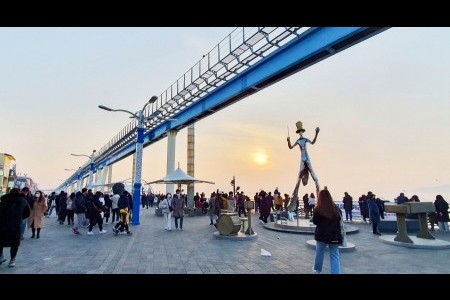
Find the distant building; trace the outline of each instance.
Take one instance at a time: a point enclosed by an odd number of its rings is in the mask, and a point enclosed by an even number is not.
[[[30,177],[24,176],[17,176],[14,183],[14,187],[21,189],[25,187],[28,187],[33,194],[34,194],[37,189],[37,185]]]
[[[15,159],[12,155],[5,153],[0,153],[0,196],[7,193],[10,189],[14,187],[16,176],[16,164]]]

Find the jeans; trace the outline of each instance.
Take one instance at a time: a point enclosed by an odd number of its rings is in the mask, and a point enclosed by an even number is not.
[[[51,206],[48,212],[48,216],[49,218],[52,212],[55,207],[56,206]]]
[[[84,212],[83,213],[79,213],[75,214],[77,215],[77,225],[72,228],[76,229],[79,229],[83,227],[83,225],[86,221],[86,216]]]
[[[178,226],[178,219],[180,219],[180,227],[182,230],[183,226],[183,219],[184,217],[182,216],[180,217],[175,217],[175,227],[177,230]]]
[[[218,216],[214,214],[211,214],[210,212],[210,217],[211,223],[212,223],[216,224],[218,219]]]
[[[169,230],[171,230],[171,223],[172,213],[170,212],[168,212],[163,214],[164,216],[164,229]]]
[[[328,245],[330,253],[330,266],[331,274],[340,274],[340,264],[339,249],[337,244],[327,244],[323,242],[317,241],[316,242],[316,250],[314,268],[315,271],[322,272],[323,261],[324,259],[324,254],[326,246]]]
[[[378,226],[378,221],[376,220],[372,220],[373,233],[376,234],[374,233],[379,233]]]
[[[27,219],[23,219],[21,225],[21,235],[24,235],[27,224],[27,220],[29,219],[25,218]]]
[[[351,222],[352,220],[352,211],[350,210],[345,210],[346,215],[346,219],[347,221],[350,217]]]
[[[448,222],[438,222],[439,230],[442,231],[448,232],[449,230]]]
[[[114,221],[119,222],[120,220],[120,211],[119,213],[120,209],[119,208],[116,208],[112,209],[112,218],[111,222],[116,222]]]

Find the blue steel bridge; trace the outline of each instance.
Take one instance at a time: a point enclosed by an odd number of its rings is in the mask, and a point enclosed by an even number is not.
[[[172,84],[160,94],[155,102],[147,106],[143,112],[145,121],[143,146],[145,147],[206,117],[297,72],[388,29],[387,27],[327,27],[313,28],[291,27],[241,27],[235,29]],[[105,184],[107,173],[111,174],[111,165],[135,153],[138,121],[134,119],[113,137],[86,163],[56,188],[56,190],[66,189],[80,181],[86,185],[86,180],[90,173],[96,173],[96,184]]]

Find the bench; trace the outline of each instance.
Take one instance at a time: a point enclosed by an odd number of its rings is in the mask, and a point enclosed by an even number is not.
[[[395,241],[407,243],[413,243],[413,241],[409,238],[407,234],[406,219],[406,214],[418,214],[419,228],[419,232],[417,235],[418,238],[431,239],[436,239],[428,232],[427,217],[427,213],[435,211],[435,207],[433,203],[429,202],[408,202],[400,204],[390,203],[385,203],[385,212],[396,213],[397,219],[397,225],[398,231],[397,235],[394,239]]]
[[[248,220],[248,217],[241,217],[240,220],[242,224],[242,228],[240,232],[243,233],[245,233],[245,222],[249,221]]]

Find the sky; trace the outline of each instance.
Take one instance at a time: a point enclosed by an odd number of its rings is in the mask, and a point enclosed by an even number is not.
[[[301,120],[306,131],[303,136],[313,140],[315,127],[321,127],[316,144],[308,146],[308,152],[321,186],[327,186],[335,200],[341,200],[345,191],[356,198],[370,190],[383,199],[392,200],[402,191],[409,197],[416,193],[422,201],[433,201],[436,193],[450,199],[450,141],[448,132],[450,123],[450,28],[392,28],[289,77],[195,123],[195,178],[214,181],[215,185],[197,184],[194,190],[208,194],[217,189],[230,192],[232,176],[246,194],[253,195],[261,189],[273,191],[277,186],[281,193],[292,193],[299,170],[299,148],[289,149],[286,141],[288,126],[292,142],[296,140],[295,123]],[[41,189],[54,189],[73,173],[64,169],[76,169],[88,160],[84,157],[72,157],[69,153],[90,154],[103,146],[129,122],[127,114],[107,112],[96,107],[100,105],[136,111],[153,95],[159,95],[235,28],[222,27],[206,28],[22,28],[0,28],[0,152],[12,154],[16,158],[17,172],[33,177]],[[148,182],[166,176],[167,138],[144,148],[142,178]],[[187,128],[177,133],[175,160],[183,170],[187,169]],[[113,165],[112,180],[117,181],[132,177],[132,156]],[[314,182],[310,179],[308,186],[300,186],[299,195],[314,192]],[[164,192],[166,186],[154,184],[153,190]]]

